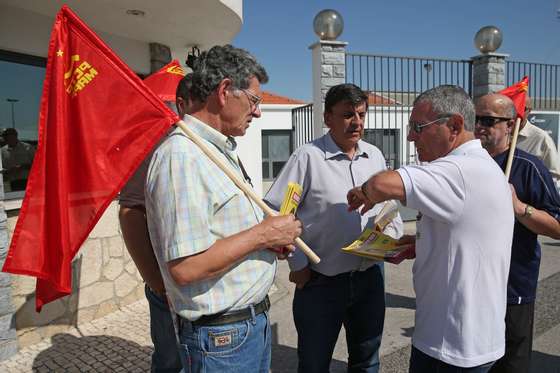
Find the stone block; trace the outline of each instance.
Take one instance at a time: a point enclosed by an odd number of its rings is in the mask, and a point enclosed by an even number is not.
[[[63,299],[58,299],[43,306],[42,310],[39,314],[35,310],[35,298],[28,300],[22,307],[17,310],[16,317],[16,328],[20,329],[28,327],[45,325],[55,320],[64,316],[66,312],[66,303]]]
[[[505,78],[503,74],[489,73],[488,74],[482,75],[474,75],[473,78],[473,84],[476,85],[503,84],[505,84]]]
[[[324,87],[330,88],[330,87],[344,83],[344,79],[342,78],[321,78],[321,85]]]
[[[8,273],[2,272],[0,272],[0,289],[6,288],[10,288],[11,286],[11,281],[12,283],[11,277],[12,275]],[[0,291],[4,291],[2,290],[0,290]]]
[[[70,328],[70,325],[66,324],[62,324],[56,323],[58,324],[53,324],[44,326],[40,328],[38,328],[39,333],[42,337],[43,339],[54,336],[54,335],[64,333]]]
[[[81,311],[81,309],[88,308],[92,306],[97,305],[114,297],[113,283],[109,282],[96,282],[84,288],[80,289],[79,299],[78,303],[78,307]]]
[[[118,297],[123,297],[133,291],[138,284],[138,282],[135,277],[133,277],[124,271],[114,282],[115,288],[115,292]]]
[[[79,284],[80,288],[86,287],[100,279],[103,262],[103,255],[100,240],[93,239],[89,238],[80,249],[81,260],[80,277]]]
[[[29,294],[34,293],[35,289],[36,282],[35,278],[29,276],[17,275],[12,275],[12,292],[13,296],[25,296]]]
[[[97,308],[94,318],[97,319],[107,315],[110,313],[117,311],[119,308],[118,306],[114,300],[110,300],[101,304]]]
[[[321,55],[321,63],[324,64],[340,65],[345,63],[345,55],[344,53],[336,52],[322,52]]]
[[[0,344],[0,362],[9,358],[13,356],[17,353],[18,349],[17,339],[12,341],[8,341],[1,343]]]
[[[16,331],[12,322],[13,318],[13,314],[8,314],[10,315],[5,315],[1,317],[0,318],[0,342],[3,340],[15,339],[16,337]]]
[[[125,268],[126,272],[132,275],[136,275],[136,273],[139,273],[135,264],[133,261],[129,261],[125,266]]]
[[[108,263],[104,266],[103,270],[103,274],[106,279],[111,281],[116,279],[123,271],[123,260],[119,258],[111,258]]]
[[[103,243],[104,245],[106,244],[109,248],[109,253],[110,257],[114,258],[121,257],[123,256],[123,252],[124,244],[122,237],[120,235],[118,236],[112,237],[105,239]]]
[[[324,77],[332,77],[333,75],[333,65],[322,65],[321,68],[321,76]]]
[[[0,290],[0,316],[13,313],[14,311],[14,307],[12,303],[12,301],[11,292],[9,287],[5,287],[1,289]],[[0,335],[1,337],[1,332]]]
[[[90,239],[95,238],[111,237],[119,235],[118,212],[118,208],[117,204],[114,200],[109,206],[98,222],[89,236]]]
[[[86,309],[81,309],[77,311],[76,318],[76,322],[78,325],[82,324],[87,323],[93,320],[97,311],[97,306],[93,306],[93,307]]]
[[[333,76],[336,77],[345,78],[345,65],[334,65],[333,68]]]
[[[27,329],[22,331],[18,331],[17,341],[20,348],[24,348],[38,343],[42,340],[42,338],[39,332],[36,328],[32,329]]]
[[[145,297],[143,288],[144,287],[139,285],[135,288],[128,294],[120,299],[119,303],[121,307],[124,306],[128,305],[137,301]]]

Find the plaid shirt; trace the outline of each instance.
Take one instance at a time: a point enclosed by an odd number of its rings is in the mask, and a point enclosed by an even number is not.
[[[146,185],[146,207],[149,231],[153,247],[161,269],[167,291],[176,312],[183,317],[193,321],[204,315],[240,309],[259,302],[264,298],[272,284],[276,268],[275,255],[266,249],[251,253],[227,272],[217,277],[192,283],[185,286],[178,286],[171,277],[166,262],[193,255],[207,250],[216,240],[227,237],[254,226],[262,220],[263,212],[189,139],[178,129],[173,131],[155,152],[149,167]],[[186,115],[185,121],[221,159],[242,177],[236,152],[236,144],[233,138],[229,138],[193,117]]]

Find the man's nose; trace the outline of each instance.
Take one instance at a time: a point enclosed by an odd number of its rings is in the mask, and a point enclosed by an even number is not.
[[[260,105],[257,105],[253,111],[251,112],[252,116],[256,118],[260,118],[262,114],[261,110]]]
[[[413,129],[409,127],[408,128],[407,141],[412,142],[413,142],[417,139],[418,135],[418,133]]]

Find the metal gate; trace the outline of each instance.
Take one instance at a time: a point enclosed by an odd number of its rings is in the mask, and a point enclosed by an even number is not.
[[[459,60],[423,57],[376,55],[353,53],[346,53],[346,81],[357,85],[369,94],[369,107],[367,119],[366,130],[375,130],[375,135],[365,136],[365,140],[379,147],[385,156],[389,167],[397,168],[404,164],[412,163],[415,159],[415,153],[414,146],[406,140],[407,133],[406,129],[413,101],[422,92],[433,87],[445,84],[451,84],[463,87],[467,93],[471,94],[472,88],[472,64],[470,60]]]
[[[313,104],[310,104],[303,106],[292,109],[292,130],[294,134],[293,138],[294,140],[294,145],[293,149],[296,149],[302,145],[307,143],[313,140]]]

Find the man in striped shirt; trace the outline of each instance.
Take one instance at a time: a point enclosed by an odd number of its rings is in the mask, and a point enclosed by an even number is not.
[[[155,253],[161,268],[166,290],[174,310],[180,317],[180,340],[186,351],[188,363],[192,372],[225,372],[229,371],[268,372],[270,364],[271,340],[268,312],[269,304],[267,294],[272,284],[276,268],[276,251],[290,245],[301,232],[301,225],[293,215],[263,218],[263,212],[178,128],[174,130],[155,152],[149,167],[146,188],[146,205],[149,231]],[[214,47],[200,56],[194,65],[191,114],[184,117],[186,124],[203,139],[219,158],[242,178],[243,172],[236,150],[235,136],[243,136],[253,119],[260,117],[261,84],[269,81],[265,69],[246,51],[228,45]]]

